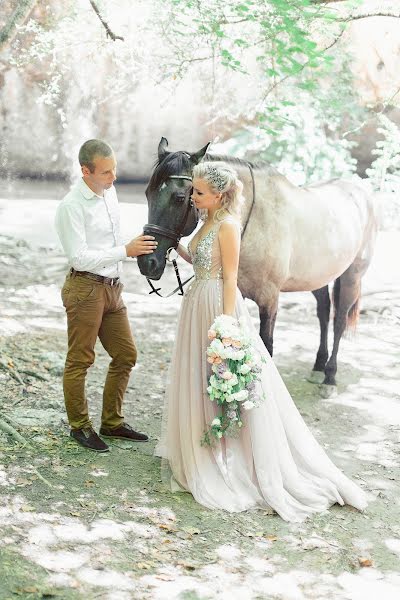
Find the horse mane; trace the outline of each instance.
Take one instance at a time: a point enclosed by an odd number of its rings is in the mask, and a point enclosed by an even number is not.
[[[249,164],[253,167],[254,166],[252,162],[237,157],[226,155],[214,154],[210,153],[206,153],[203,159],[205,161],[210,161],[225,162],[233,165],[244,166],[248,166]]]
[[[150,192],[158,190],[163,183],[167,181],[170,176],[185,173],[191,173],[192,167],[189,153],[184,151],[169,152],[164,158],[157,158],[154,164],[152,174],[146,191]],[[203,159],[205,161],[212,161],[225,162],[234,165],[246,167],[250,166],[255,170],[266,170],[278,173],[275,168],[265,161],[249,161],[232,156],[206,153]]]
[[[225,162],[234,165],[248,167],[249,165],[255,170],[269,170],[267,171],[278,173],[278,171],[267,162],[262,160],[254,161],[247,160],[232,156],[228,155],[223,155],[206,153],[203,160],[208,161],[218,161]]]
[[[180,174],[184,172],[190,173],[191,169],[190,154],[184,151],[170,152],[166,157],[161,158],[157,158],[154,164],[152,174],[147,189],[150,192],[157,190],[172,175]]]

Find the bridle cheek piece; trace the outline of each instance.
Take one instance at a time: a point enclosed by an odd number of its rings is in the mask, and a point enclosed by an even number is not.
[[[146,278],[151,288],[150,294],[154,293],[160,297],[167,298],[171,296],[179,290],[179,295],[184,295],[183,287],[195,276],[192,276],[182,283],[178,268],[177,261],[178,254],[176,251],[190,213],[193,207],[193,202],[190,197],[181,222],[178,228],[177,232],[171,230],[154,224],[146,224],[143,229],[145,234],[158,234],[173,241],[173,245],[167,249],[165,260],[173,264],[178,285],[174,290],[165,296],[159,293],[162,288],[155,288],[152,282],[149,278]],[[184,175],[171,175],[169,179],[182,179],[192,182],[192,178]],[[171,259],[171,253],[176,252],[176,256]]]

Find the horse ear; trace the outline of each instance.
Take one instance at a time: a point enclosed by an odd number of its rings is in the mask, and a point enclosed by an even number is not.
[[[159,143],[158,150],[158,155],[159,161],[160,161],[164,158],[167,153],[168,141],[165,137],[162,137]]]
[[[211,143],[212,142],[208,142],[204,147],[197,152],[191,154],[191,162],[196,165],[197,164],[201,161],[206,153],[208,148]]]

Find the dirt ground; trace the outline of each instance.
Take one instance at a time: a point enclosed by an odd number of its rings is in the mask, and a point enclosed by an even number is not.
[[[150,444],[111,441],[111,452],[102,456],[86,451],[69,439],[62,394],[62,371],[66,347],[66,321],[59,296],[67,261],[57,249],[32,247],[12,237],[0,234],[0,418],[23,436],[25,442],[2,430],[0,434],[0,599],[168,600],[249,599],[394,600],[400,597],[400,515],[399,456],[400,451],[399,354],[399,292],[394,289],[365,296],[357,335],[344,338],[339,355],[338,396],[323,400],[318,386],[307,381],[317,347],[319,330],[312,295],[295,294],[283,296],[276,330],[275,361],[302,415],[335,463],[367,491],[370,503],[363,515],[350,507],[335,507],[301,524],[288,524],[277,516],[261,510],[234,515],[202,508],[187,494],[170,494],[161,480],[159,459],[152,455],[160,430],[164,384],[180,299],[162,300],[147,296],[146,281],[139,274],[135,262],[125,265],[125,298],[139,351],[139,361],[132,374],[125,401],[125,420],[151,436]],[[88,375],[87,388],[93,424],[99,425],[102,389],[109,357],[99,345],[96,360]],[[170,271],[165,280],[166,291],[174,284]],[[256,307],[248,304],[257,323]]]

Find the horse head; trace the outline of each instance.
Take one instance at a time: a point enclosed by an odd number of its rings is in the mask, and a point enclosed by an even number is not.
[[[162,276],[165,267],[167,253],[170,248],[177,248],[180,238],[190,235],[196,227],[198,222],[198,212],[191,199],[192,185],[192,168],[202,160],[208,148],[209,143],[197,152],[191,153],[183,151],[171,152],[167,151],[168,141],[163,136],[158,147],[158,157],[145,193],[147,198],[148,206],[148,223],[144,227],[144,233],[155,237],[158,243],[157,249],[151,255],[143,255],[138,257],[138,265],[141,273],[149,279],[158,280]]]

